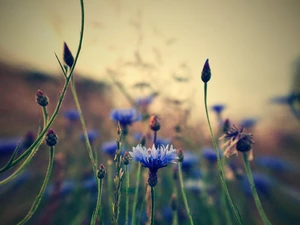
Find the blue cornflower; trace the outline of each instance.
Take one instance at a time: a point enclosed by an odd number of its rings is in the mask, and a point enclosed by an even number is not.
[[[117,143],[114,139],[114,141],[111,141],[103,143],[101,147],[102,151],[109,155],[114,156],[116,152],[117,148]]]
[[[67,120],[72,121],[76,121],[80,119],[80,116],[78,110],[74,109],[70,109],[64,112],[64,116]]]
[[[240,124],[242,126],[246,128],[247,129],[251,128],[255,126],[257,122],[257,119],[253,118],[245,118],[247,119],[243,119]]]
[[[261,173],[252,173],[254,182],[257,192],[261,194],[268,195],[270,192],[274,183],[272,179],[266,175]],[[251,192],[251,187],[248,179],[245,175],[242,181],[242,187],[245,194],[250,195],[251,195],[252,191]]]
[[[184,151],[184,158],[182,163],[182,167],[183,171],[190,172],[190,170],[191,170],[193,166],[197,165],[200,159],[198,155],[190,151]]]
[[[21,138],[1,138],[0,141],[0,156],[9,155],[7,154],[12,154],[16,148],[18,144],[22,143],[21,142]]]
[[[95,130],[89,130],[88,133],[88,137],[90,142],[93,143],[99,135],[99,132]],[[81,140],[84,141],[85,141],[84,133],[82,133],[80,137]]]
[[[260,157],[256,157],[255,161],[257,165],[258,165],[265,168],[280,172],[281,171],[286,171],[290,169],[291,167],[288,162],[285,161],[278,157],[268,156],[258,156]]]
[[[216,162],[217,160],[217,156],[215,150],[212,148],[205,148],[202,150],[202,154],[203,158],[204,158],[208,161],[212,163]]]
[[[225,105],[221,104],[216,104],[212,106],[211,105],[211,109],[218,114],[221,114],[224,109],[225,109]]]
[[[141,115],[138,115],[137,111],[133,108],[128,108],[130,109],[115,109],[111,112],[110,117],[113,120],[120,123],[121,126],[125,127],[132,124],[133,123],[142,119]]]
[[[289,95],[278,96],[271,98],[270,102],[272,103],[283,104],[287,104],[287,105],[291,103],[293,100],[294,96],[293,94],[289,94]]]
[[[133,151],[129,152],[132,158],[136,161],[141,163],[143,167],[147,167],[152,172],[157,172],[157,170],[163,167],[165,167],[170,163],[174,162],[178,158],[176,148],[175,150],[171,144],[170,148],[169,145],[165,146],[161,145],[161,146],[156,148],[154,145],[150,148],[143,147],[142,145],[137,145],[137,147],[133,147]]]
[[[65,195],[69,194],[75,189],[76,185],[74,181],[72,180],[64,180],[61,184],[61,185],[58,190],[55,190],[55,185],[53,184],[49,184],[46,189],[45,191],[45,195],[48,197],[49,197],[53,196],[55,191],[57,191],[59,192],[54,194],[58,194],[60,197],[67,196]]]
[[[140,97],[135,100],[135,104],[138,106],[143,107],[145,107],[151,104],[153,101],[155,97],[155,96],[153,93],[152,95],[144,97]]]

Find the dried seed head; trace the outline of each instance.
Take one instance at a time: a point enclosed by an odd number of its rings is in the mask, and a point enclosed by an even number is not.
[[[209,63],[209,59],[207,59],[205,63],[202,71],[201,78],[204,83],[206,83],[210,80],[211,76],[211,71]]]
[[[249,136],[245,136],[241,138],[240,138],[237,143],[236,145],[236,149],[241,152],[247,152],[251,150],[252,146],[251,138],[250,140],[248,137]]]
[[[71,68],[74,62],[74,59],[72,54],[69,48],[65,42],[64,43],[64,50],[63,57],[65,64]]]
[[[100,164],[98,168],[97,175],[97,176],[99,179],[103,179],[105,177],[106,171],[106,170],[103,164]]]
[[[40,106],[44,107],[48,105],[49,103],[49,98],[40,90],[38,90],[36,94],[36,101]]]
[[[46,136],[45,140],[47,145],[50,147],[55,146],[57,144],[58,138],[55,132],[53,131],[55,130],[49,129],[46,135]]]

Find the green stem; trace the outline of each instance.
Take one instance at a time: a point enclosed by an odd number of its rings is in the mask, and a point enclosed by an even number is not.
[[[91,161],[92,165],[95,175],[97,175],[97,164],[95,163],[95,159],[94,157],[92,148],[89,140],[88,133],[86,125],[81,108],[78,98],[77,92],[76,91],[74,79],[72,79],[71,85],[71,89],[72,93],[75,103],[77,109],[79,114],[82,127],[85,140],[85,142],[88,152],[89,157]]]
[[[269,225],[271,225],[271,223],[267,217],[264,211],[261,203],[257,192],[256,189],[252,174],[251,169],[250,167],[247,153],[243,153],[243,160],[246,171],[251,188],[252,192],[255,202],[257,208],[261,217],[263,220],[264,224]]]
[[[155,196],[154,187],[151,187],[151,223],[149,224],[154,225],[154,223],[155,217],[154,219],[155,213]]]
[[[231,225],[232,223],[230,214],[227,206],[226,197],[224,190],[222,190],[221,193],[221,198],[222,206],[224,210],[225,217],[226,223],[227,225]]]
[[[44,180],[43,184],[42,185],[39,193],[36,197],[31,207],[31,208],[23,220],[18,223],[18,225],[20,225],[24,224],[29,220],[36,210],[37,209],[42,198],[47,185],[51,174],[54,158],[54,147],[50,147],[49,162],[46,174]]]
[[[129,174],[128,167],[129,166],[125,165],[125,169],[126,181],[126,194],[125,192],[126,198],[125,213],[125,225],[128,225],[129,215],[129,191],[128,193],[129,189],[129,183],[130,179]]]
[[[190,209],[188,205],[187,199],[184,189],[183,181],[182,170],[182,163],[179,163],[178,166],[178,171],[180,186],[181,191],[185,207],[186,210],[189,218],[190,224],[192,225],[194,224],[191,213]]]
[[[43,111],[43,115],[44,125],[43,127],[45,127],[48,121],[48,114],[46,106],[42,107]]]
[[[212,130],[208,112],[207,101],[207,83],[204,83],[204,100],[206,115],[212,140],[213,144],[217,157],[217,165],[219,172],[222,185],[224,191],[228,201],[231,209],[234,215],[235,219],[239,225],[243,224],[242,220],[238,211],[234,204],[230,195],[229,192],[227,185],[225,181],[223,168],[221,159],[220,158],[218,147],[213,133]]]
[[[101,204],[102,190],[103,183],[103,179],[97,179],[98,186],[98,190],[97,201],[96,207],[92,215],[91,224],[92,225],[94,225],[96,223],[97,217],[99,213]]]
[[[64,98],[71,78],[72,78],[74,69],[80,54],[83,39],[84,27],[84,7],[83,0],[80,0],[81,6],[81,29],[79,43],[76,55],[74,61],[73,65],[66,80],[60,95],[59,100],[55,109],[51,117],[48,122],[34,142],[25,152],[12,162],[10,166],[3,168],[0,169],[0,172],[3,172],[9,169],[17,164],[29,154],[29,155],[20,167],[10,176],[4,180],[0,182],[0,185],[5,183],[11,180],[15,177],[26,167],[33,157],[37,151],[39,147],[44,136],[54,121],[59,111]],[[65,73],[65,71],[62,72]]]
[[[138,198],[138,194],[140,182],[141,172],[141,165],[142,164],[138,163],[137,173],[136,176],[136,180],[135,191],[133,204],[132,215],[132,225],[135,225],[136,223],[136,209]]]

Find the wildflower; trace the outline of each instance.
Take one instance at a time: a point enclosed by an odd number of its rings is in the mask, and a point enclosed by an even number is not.
[[[38,90],[36,94],[36,101],[40,106],[45,107],[47,106],[49,102],[49,98],[40,90]]]
[[[109,155],[113,157],[115,154],[118,147],[117,144],[118,143],[114,140],[115,141],[111,141],[103,143],[101,147],[102,151]]]
[[[163,138],[157,137],[155,144],[156,147],[158,147],[162,145],[169,145],[171,143],[171,139],[167,138]]]
[[[99,135],[99,133],[95,130],[90,130],[86,133],[88,133],[88,138],[90,143],[93,143]],[[83,142],[85,139],[84,133],[82,133],[80,137],[80,138]]]
[[[272,179],[266,175],[261,173],[253,173],[253,178],[255,186],[256,189],[258,193],[266,195],[268,195],[270,192],[274,183]],[[248,179],[245,175],[242,181],[242,187],[245,194],[250,195],[251,195],[252,191],[251,192],[251,187]]]
[[[35,135],[32,131],[28,131],[24,136],[22,142],[22,147],[23,149],[27,149],[32,145],[35,140]]]
[[[20,138],[1,138],[0,141],[0,156],[1,156],[13,153],[16,148],[20,142]]]
[[[210,80],[211,76],[211,71],[209,63],[209,59],[208,58],[205,62],[204,66],[202,71],[201,78],[204,83],[206,83]]]
[[[176,148],[175,150],[171,144],[170,148],[169,145],[165,146],[161,146],[157,148],[153,144],[152,148],[148,148],[144,147],[141,145],[137,145],[137,147],[133,147],[133,151],[128,153],[131,155],[131,156],[135,161],[140,162],[143,167],[147,167],[149,170],[149,175],[148,184],[152,187],[156,186],[157,182],[157,177],[156,172],[157,174],[158,169],[165,167],[170,163],[174,162],[178,158]]]
[[[155,97],[155,96],[153,93],[152,95],[144,97],[140,97],[135,100],[135,104],[138,106],[142,107],[146,107],[152,103]]]
[[[190,151],[186,150],[185,152],[184,150],[184,159],[182,163],[182,170],[188,173],[190,172],[193,167],[197,164],[198,164],[198,163],[200,159],[198,155]]]
[[[131,125],[135,122],[141,120],[141,116],[137,114],[137,112],[135,109],[131,108],[127,109],[116,109],[111,112],[110,117],[113,120],[120,123],[120,124],[123,128],[129,125]]]
[[[97,176],[99,179],[103,179],[105,176],[106,172],[105,168],[103,164],[100,164],[97,171]]]
[[[72,121],[76,121],[80,119],[80,117],[79,112],[75,109],[70,109],[64,112],[64,116],[67,120]]]
[[[69,48],[65,42],[64,43],[64,48],[63,57],[65,64],[71,68],[74,62],[74,58]]]
[[[45,140],[47,145],[50,147],[55,146],[57,144],[58,138],[55,132],[53,131],[55,130],[49,129],[46,135],[46,136]]]
[[[224,109],[225,109],[225,105],[221,104],[216,104],[212,106],[211,109],[218,114],[221,114]]]
[[[247,118],[241,121],[241,126],[245,127],[243,128],[249,129],[253,127],[254,127],[257,122],[257,119],[253,118]]]
[[[243,152],[248,152],[248,156],[249,160],[253,160],[252,146],[253,142],[251,134],[247,134],[243,132],[244,128],[243,126],[240,130],[235,126],[233,126],[229,131],[220,138],[221,139],[225,138],[227,140],[222,147],[226,147],[224,154],[227,157],[232,156],[230,155],[238,154],[238,151]]]
[[[71,193],[76,187],[76,183],[74,181],[70,180],[64,180],[63,182],[62,180],[61,186],[59,188],[59,194],[58,192],[59,197],[61,197],[66,196],[66,195]],[[45,191],[45,195],[48,197],[52,196],[54,192],[55,192],[57,188],[55,184],[49,184],[46,189]]]
[[[202,156],[209,162],[213,163],[217,162],[217,156],[215,150],[212,148],[204,148],[202,151]]]
[[[291,167],[287,161],[285,161],[278,157],[270,156],[260,156],[255,159],[255,163],[261,167],[275,171],[279,172],[282,171],[282,172],[285,171],[289,170]]]

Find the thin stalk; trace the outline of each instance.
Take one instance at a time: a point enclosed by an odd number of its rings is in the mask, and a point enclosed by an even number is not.
[[[16,159],[12,162],[10,166],[3,168],[0,169],[0,172],[3,172],[9,169],[17,164],[28,155],[29,155],[20,167],[10,176],[4,180],[0,182],[0,185],[5,183],[11,180],[19,174],[28,164],[37,151],[39,147],[44,136],[54,121],[59,111],[67,90],[67,88],[72,77],[81,49],[83,39],[84,27],[84,5],[83,0],[80,0],[81,6],[81,29],[78,47],[77,51],[72,68],[69,72],[69,76],[67,76],[66,80],[61,92],[58,102],[54,111],[46,126],[43,129],[31,146],[21,155]],[[65,73],[65,71],[62,72]]]
[[[157,131],[154,131],[153,144],[155,145],[157,138]]]
[[[29,220],[36,210],[37,209],[42,198],[46,188],[51,174],[54,158],[54,146],[50,147],[49,162],[46,174],[42,185],[39,193],[36,197],[31,207],[31,208],[23,220],[18,223],[18,225],[20,225],[24,224]]]
[[[43,127],[45,127],[48,121],[48,114],[47,107],[45,106],[42,107],[43,111],[43,115],[44,125]]]
[[[89,140],[88,133],[85,121],[81,108],[78,98],[77,92],[76,91],[74,79],[72,79],[71,85],[71,89],[74,101],[79,114],[80,119],[82,127],[85,140],[85,142],[88,152],[89,157],[91,161],[95,176],[97,175],[97,164],[96,164],[92,148]]]
[[[229,191],[227,185],[225,181],[223,168],[221,159],[220,158],[218,147],[213,133],[212,130],[208,112],[207,101],[207,83],[204,83],[204,100],[206,115],[212,140],[213,144],[217,157],[217,165],[219,172],[222,185],[224,191],[228,201],[231,209],[234,215],[235,219],[239,225],[243,224],[242,220],[239,213],[237,209],[233,203],[232,199],[229,193]]]
[[[184,189],[183,181],[182,170],[182,163],[179,163],[178,166],[178,171],[180,186],[181,191],[185,207],[186,211],[188,215],[189,219],[191,225],[195,225],[194,224],[191,213],[190,209],[188,205],[187,199]]]
[[[142,164],[138,163],[137,173],[136,176],[136,180],[135,191],[133,203],[132,216],[132,225],[135,225],[136,223],[136,209],[138,198],[138,194],[140,182],[141,172],[141,165]]]
[[[247,153],[243,153],[243,160],[247,175],[251,188],[252,192],[255,202],[256,206],[263,221],[265,225],[271,225],[271,223],[267,217],[265,213],[261,203],[257,192],[256,189],[252,174],[251,169],[250,167]]]
[[[98,187],[97,203],[96,207],[92,215],[91,224],[92,225],[96,224],[97,217],[99,213],[101,204],[102,191],[103,183],[103,179],[97,179]]]
[[[231,217],[227,206],[226,197],[224,190],[222,190],[221,193],[221,198],[222,206],[224,210],[225,217],[226,223],[227,225],[231,225],[232,223]]]
[[[154,223],[155,217],[154,219],[155,213],[155,194],[154,187],[151,187],[151,223],[149,224],[154,225]]]
[[[129,215],[129,191],[128,193],[129,189],[129,183],[130,179],[129,174],[128,167],[129,166],[125,165],[125,169],[126,181],[126,187],[125,194],[126,198],[125,203],[125,225],[128,225]]]

